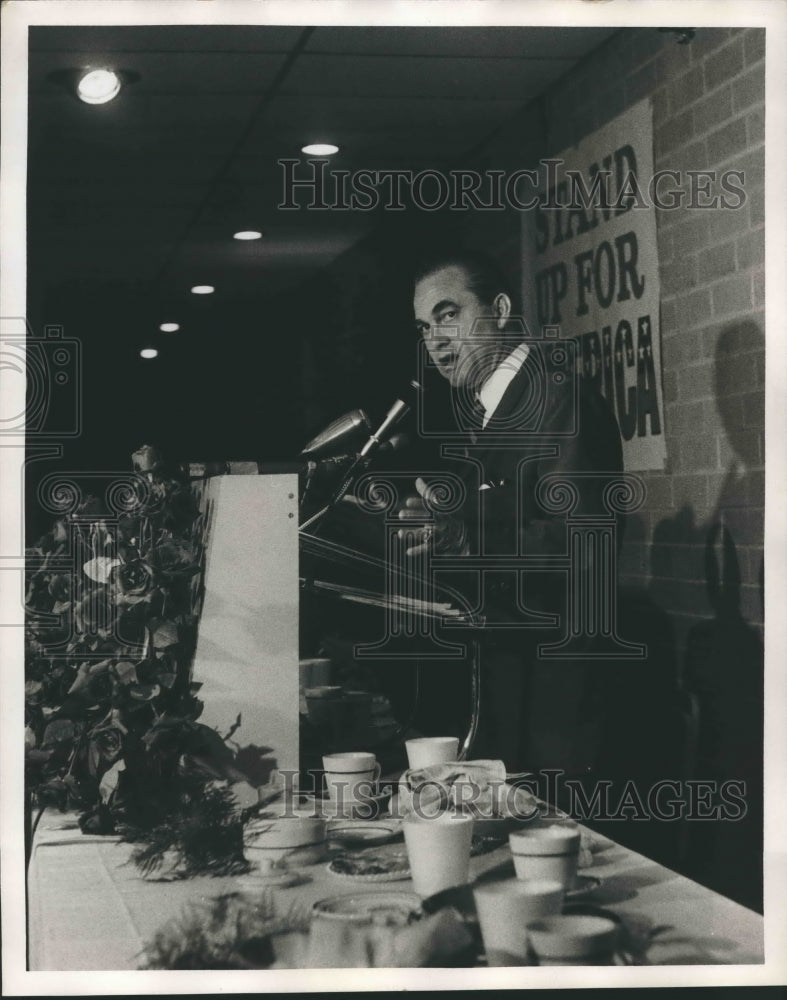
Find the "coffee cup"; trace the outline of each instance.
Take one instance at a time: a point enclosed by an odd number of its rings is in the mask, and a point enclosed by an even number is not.
[[[329,658],[306,658],[299,660],[299,682],[302,689],[322,687],[331,685],[332,663]]]
[[[313,908],[308,941],[306,968],[352,968],[369,967],[371,963],[371,923],[367,915],[356,915],[326,913]]]
[[[539,965],[609,965],[614,964],[620,926],[613,920],[603,916],[563,914],[528,923],[527,932],[531,948]]]
[[[466,884],[469,879],[469,864],[474,818],[464,813],[446,812],[427,818],[412,812],[405,817],[402,824],[413,884],[416,892],[424,898],[451,887]]]
[[[308,817],[286,817],[268,820],[262,818],[250,821],[245,830],[244,853],[248,861],[255,862],[261,872],[286,865],[308,865],[324,859],[327,853],[327,842],[326,838],[327,820]]]
[[[563,888],[561,883],[535,880],[526,882],[514,878],[506,880],[482,883],[474,887],[473,893],[487,960],[489,966],[529,965],[527,924],[534,920],[560,914],[563,898]]]
[[[509,842],[517,877],[523,880],[543,880],[559,882],[566,892],[573,888],[578,865],[580,838],[579,827],[548,825],[531,827],[509,833]]]
[[[406,740],[405,745],[410,769],[418,769],[435,764],[456,761],[458,752],[459,742],[458,738],[449,736],[425,737]]]
[[[353,751],[324,755],[322,759],[326,786],[330,800],[340,805],[367,802],[376,794],[381,771],[380,765],[373,753],[362,751]]]
[[[340,686],[323,685],[305,689],[305,699],[309,721],[314,725],[321,726],[330,724],[336,715],[342,690]]]

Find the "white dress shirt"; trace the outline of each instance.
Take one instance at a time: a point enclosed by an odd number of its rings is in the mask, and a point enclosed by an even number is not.
[[[507,388],[528,357],[529,351],[529,345],[523,342],[505,357],[484,383],[479,392],[478,397],[484,409],[482,428],[486,426],[499,405]]]
[[[478,398],[484,409],[484,413],[481,427],[485,427],[498,407],[508,386],[521,368],[529,354],[529,345],[523,342],[504,358],[498,366],[485,381],[478,394]],[[486,482],[479,485],[479,492],[501,484]]]

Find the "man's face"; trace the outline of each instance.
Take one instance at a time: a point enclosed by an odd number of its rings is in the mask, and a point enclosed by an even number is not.
[[[501,359],[501,339],[494,307],[482,302],[468,286],[467,275],[461,266],[448,266],[429,274],[416,284],[414,292],[414,309],[416,330],[423,336],[430,355],[441,375],[455,387],[465,386],[476,392]]]

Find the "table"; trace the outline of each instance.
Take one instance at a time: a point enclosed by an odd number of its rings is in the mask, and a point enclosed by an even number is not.
[[[168,920],[177,916],[187,903],[202,902],[252,883],[252,879],[203,877],[180,881],[152,881],[143,878],[129,859],[132,848],[113,837],[80,834],[75,815],[45,811],[35,833],[28,877],[28,931],[30,971],[129,970],[138,968],[143,945]],[[606,838],[593,834],[599,844],[592,867],[584,870],[602,880],[591,901],[643,926],[664,926],[647,955],[650,963],[664,965],[754,964],[763,962],[763,920],[762,916]],[[346,892],[374,892],[382,888],[413,891],[409,880],[370,886],[333,875],[323,863],[306,869],[312,880],[303,885],[274,889],[277,906],[288,907],[293,900],[308,906],[318,899]],[[514,875],[507,846],[471,859],[471,875],[474,879],[491,872]]]

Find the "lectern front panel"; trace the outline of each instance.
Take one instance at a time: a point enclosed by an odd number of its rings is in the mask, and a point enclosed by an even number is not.
[[[241,725],[231,738],[241,745],[264,745],[273,748],[278,768],[298,770],[298,615],[299,607],[297,510],[297,475],[218,476],[206,481],[202,500],[207,514],[206,560],[203,601],[193,673],[194,680],[204,684],[198,695],[205,705],[201,721],[225,735],[241,715]]]

